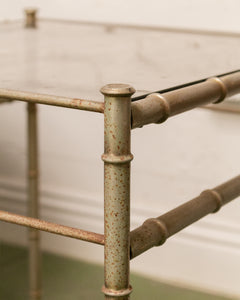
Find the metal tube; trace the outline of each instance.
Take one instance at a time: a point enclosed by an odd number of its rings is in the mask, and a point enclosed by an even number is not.
[[[57,106],[76,109],[89,111],[103,113],[104,111],[104,103],[99,102],[95,101],[81,99],[56,96],[43,94],[34,93],[18,91],[14,90],[2,89],[0,89],[0,99],[11,100],[15,100],[41,104]]]
[[[130,163],[133,157],[130,151],[130,135],[131,131],[130,116],[130,110],[131,96],[135,91],[131,86],[122,84],[114,84],[103,87],[101,90],[105,97],[104,128],[104,153],[102,156],[104,163],[104,217],[105,239],[105,257],[104,264],[105,284],[102,290],[105,295],[105,299],[112,300],[117,298],[123,300],[129,299],[132,289],[129,283],[129,276],[130,242],[129,238],[130,224]]]
[[[161,94],[155,93],[148,96],[144,99],[135,102],[131,104],[132,116],[132,128],[142,127],[143,126],[152,123],[161,123],[165,121],[170,117],[194,108],[200,106],[211,103],[218,103],[224,100],[228,96],[236,94],[240,92],[240,72],[236,72],[226,76],[210,78],[204,82],[193,85],[169,92]]]
[[[162,245],[166,240],[166,239],[193,223],[210,213],[217,212],[221,207],[240,195],[240,175],[211,190],[204,191],[197,197],[189,201],[159,217],[146,220],[141,226],[132,231],[130,235],[131,245],[131,259],[141,254],[154,246]]]
[[[38,198],[39,194],[38,183],[38,149],[37,126],[37,109],[36,104],[32,103],[27,103],[27,110],[28,120],[27,124],[28,138],[28,199],[28,216],[35,218],[39,218],[39,203]],[[41,299],[41,263],[40,240],[40,234],[38,230],[29,227],[29,277],[30,299],[33,300],[37,300]]]
[[[51,222],[47,222],[42,220],[24,216],[15,214],[0,210],[0,220],[3,221],[24,226],[34,228],[43,231],[60,235],[77,239],[101,245],[104,245],[104,235],[79,229],[66,226],[57,224]]]
[[[200,83],[205,82],[209,77],[195,81],[189,82],[179,85],[168,88],[167,88],[160,90],[152,92],[149,92],[149,93],[134,97],[131,99],[133,103],[133,101],[137,101],[145,98],[151,94],[156,93],[160,93],[160,94],[176,90],[189,86],[191,86]],[[232,73],[240,72],[240,70],[235,70],[233,71],[213,76],[214,77],[221,77],[227,75],[234,74]]]

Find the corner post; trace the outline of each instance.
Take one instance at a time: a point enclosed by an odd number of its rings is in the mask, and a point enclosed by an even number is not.
[[[27,120],[28,141],[28,216],[35,218],[39,218],[39,207],[38,199],[39,195],[38,182],[38,151],[37,128],[37,107],[35,103],[28,103],[27,106],[28,116]],[[37,229],[28,228],[29,240],[29,278],[30,300],[41,300],[41,276],[40,272],[41,266],[40,241],[40,233]]]
[[[130,151],[131,123],[131,96],[135,91],[133,87],[123,84],[110,84],[105,86],[101,89],[101,93],[105,96],[104,125],[104,153],[102,156],[104,163],[104,229],[105,233],[104,264],[104,272],[105,284],[102,290],[107,300],[114,300],[118,299],[125,300],[129,300],[132,289],[129,283],[130,237],[130,164],[133,157]]]

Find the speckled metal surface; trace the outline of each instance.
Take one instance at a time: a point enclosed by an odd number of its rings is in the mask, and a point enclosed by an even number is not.
[[[210,103],[214,103],[216,104],[221,102],[228,96],[236,94],[240,92],[240,71],[235,73],[221,77],[212,77],[206,80],[205,82],[186,87],[162,94],[156,93],[151,94],[144,99],[132,103],[132,128],[141,127],[144,125],[152,123],[161,123],[167,120],[167,118],[197,107]]]
[[[130,113],[130,97],[135,91],[131,86],[119,84],[117,85],[108,85],[102,88],[101,91],[105,97],[104,128],[104,153],[102,157],[104,164],[104,217],[105,239],[104,263],[105,283],[103,290],[105,294],[105,299],[114,299],[118,298],[123,300],[127,300],[131,291],[129,283],[129,261],[130,257],[129,252],[130,247],[129,243],[130,217],[130,162],[133,157],[130,151],[130,134],[131,130]]]

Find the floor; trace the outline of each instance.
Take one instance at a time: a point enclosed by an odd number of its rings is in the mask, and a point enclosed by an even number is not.
[[[103,298],[100,288],[102,284],[103,267],[78,261],[46,253],[43,253],[43,300],[66,300],[89,299],[94,300]],[[1,244],[0,247],[0,298],[4,300],[27,300],[27,251],[25,248]],[[209,295],[204,293],[188,290],[167,285],[135,275],[131,275],[131,282],[135,288],[131,298],[133,300],[143,300],[147,299],[152,300],[158,299],[179,300],[227,300],[227,298]]]

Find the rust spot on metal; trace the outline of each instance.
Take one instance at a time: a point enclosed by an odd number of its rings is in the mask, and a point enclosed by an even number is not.
[[[76,109],[89,111],[103,113],[104,111],[104,103],[91,100],[64,97],[44,94],[35,93],[20,91],[4,89],[0,89],[0,99],[15,100],[27,102],[32,103],[37,103],[41,104],[58,106]]]
[[[132,128],[137,128],[152,123],[160,123],[166,121],[167,117],[173,116],[197,107],[212,103],[220,103],[228,96],[236,94],[240,92],[240,72],[234,72],[234,73],[219,77],[210,78],[203,82],[184,87],[160,94],[158,93],[149,94],[146,98],[133,102],[131,106],[131,120]]]
[[[71,107],[76,107],[76,108],[80,106],[81,106],[82,102],[82,100],[78,99],[72,99],[70,102]]]
[[[220,96],[217,101],[214,102],[214,104],[216,104],[222,102],[226,97],[228,92],[227,87],[223,81],[218,77],[213,77],[206,80],[209,81],[214,82],[218,84],[220,88]]]

